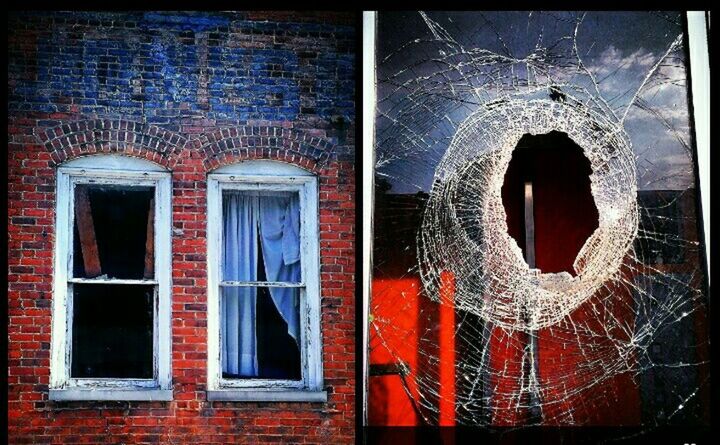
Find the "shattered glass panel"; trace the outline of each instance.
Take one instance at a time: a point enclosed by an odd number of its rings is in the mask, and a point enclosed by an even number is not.
[[[687,58],[682,12],[380,12],[377,25],[377,95],[373,267],[370,325],[370,425],[620,425],[709,424],[709,359],[707,278],[699,239],[693,141],[689,119]],[[552,138],[551,132],[565,139],[529,149],[553,151],[548,159],[525,162],[535,169],[531,178],[510,169],[512,159],[530,138]],[[579,176],[565,187],[542,185],[548,176]],[[567,144],[581,148],[577,163],[562,164],[570,156],[559,149]],[[572,194],[586,189],[589,177],[589,193],[563,204]],[[505,179],[516,176],[518,182],[503,191]],[[535,259],[528,261],[529,242],[535,250]]]

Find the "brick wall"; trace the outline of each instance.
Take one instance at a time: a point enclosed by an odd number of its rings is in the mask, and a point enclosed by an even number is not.
[[[354,288],[354,175],[354,15],[338,13],[90,13],[33,13],[11,13],[8,22],[8,264],[8,345],[9,437],[11,443],[104,443],[351,442],[354,437]],[[56,166],[67,160],[103,151],[150,159],[171,169],[173,181],[173,228],[172,359],[174,400],[170,402],[54,402],[48,400],[50,356]],[[315,172],[319,177],[323,356],[328,404],[211,402],[206,401],[206,174],[220,165],[257,158],[287,161]]]

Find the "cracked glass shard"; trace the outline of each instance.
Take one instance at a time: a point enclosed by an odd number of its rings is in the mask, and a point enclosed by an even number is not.
[[[372,295],[371,299],[369,423],[379,425],[645,425],[709,423],[709,341],[707,279],[699,236],[693,143],[688,108],[688,79],[682,14],[670,12],[382,12],[378,14],[376,147]],[[589,167],[582,181],[564,191],[544,185],[542,175],[564,175],[562,168],[583,169],[562,161],[533,171],[532,206],[523,208],[523,181],[509,199],[503,188],[515,150],[530,138],[553,140],[541,146],[559,156],[564,146],[575,146]],[[562,200],[586,186],[590,196],[562,208]],[[528,263],[526,235],[516,233],[532,227],[533,266]],[[525,208],[532,208],[533,218],[524,218]],[[574,170],[565,176],[582,176]]]

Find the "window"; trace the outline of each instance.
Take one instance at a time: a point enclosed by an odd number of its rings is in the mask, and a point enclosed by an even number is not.
[[[367,161],[368,178],[374,179],[372,264],[366,286],[366,384],[367,418],[370,425],[413,424],[512,426],[543,424],[709,424],[709,269],[707,189],[709,116],[708,12],[591,12],[527,13],[382,12],[369,18],[367,105]],[[408,380],[416,383],[412,392],[374,371],[387,364],[404,364]],[[486,55],[523,54],[524,58],[511,60]],[[627,389],[605,392],[612,384]],[[384,403],[405,398],[405,403]]]
[[[170,174],[152,162],[116,155],[97,155],[71,161],[58,169],[56,236],[50,400],[171,400],[170,347]]]
[[[322,389],[322,371],[320,337],[317,185],[315,176],[306,171],[282,162],[264,161],[249,161],[220,168],[208,176],[208,400],[265,401],[326,401],[326,394]]]

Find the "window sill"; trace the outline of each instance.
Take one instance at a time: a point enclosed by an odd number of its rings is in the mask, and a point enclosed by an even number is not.
[[[207,391],[207,401],[226,401],[249,402],[302,402],[327,403],[327,391],[321,391],[283,390],[265,390],[259,389],[247,390],[228,389],[224,390],[211,390]]]
[[[69,388],[67,389],[50,389],[49,394],[49,399],[55,401],[172,401],[174,392],[170,389],[101,389],[94,388],[90,389],[82,388]]]

